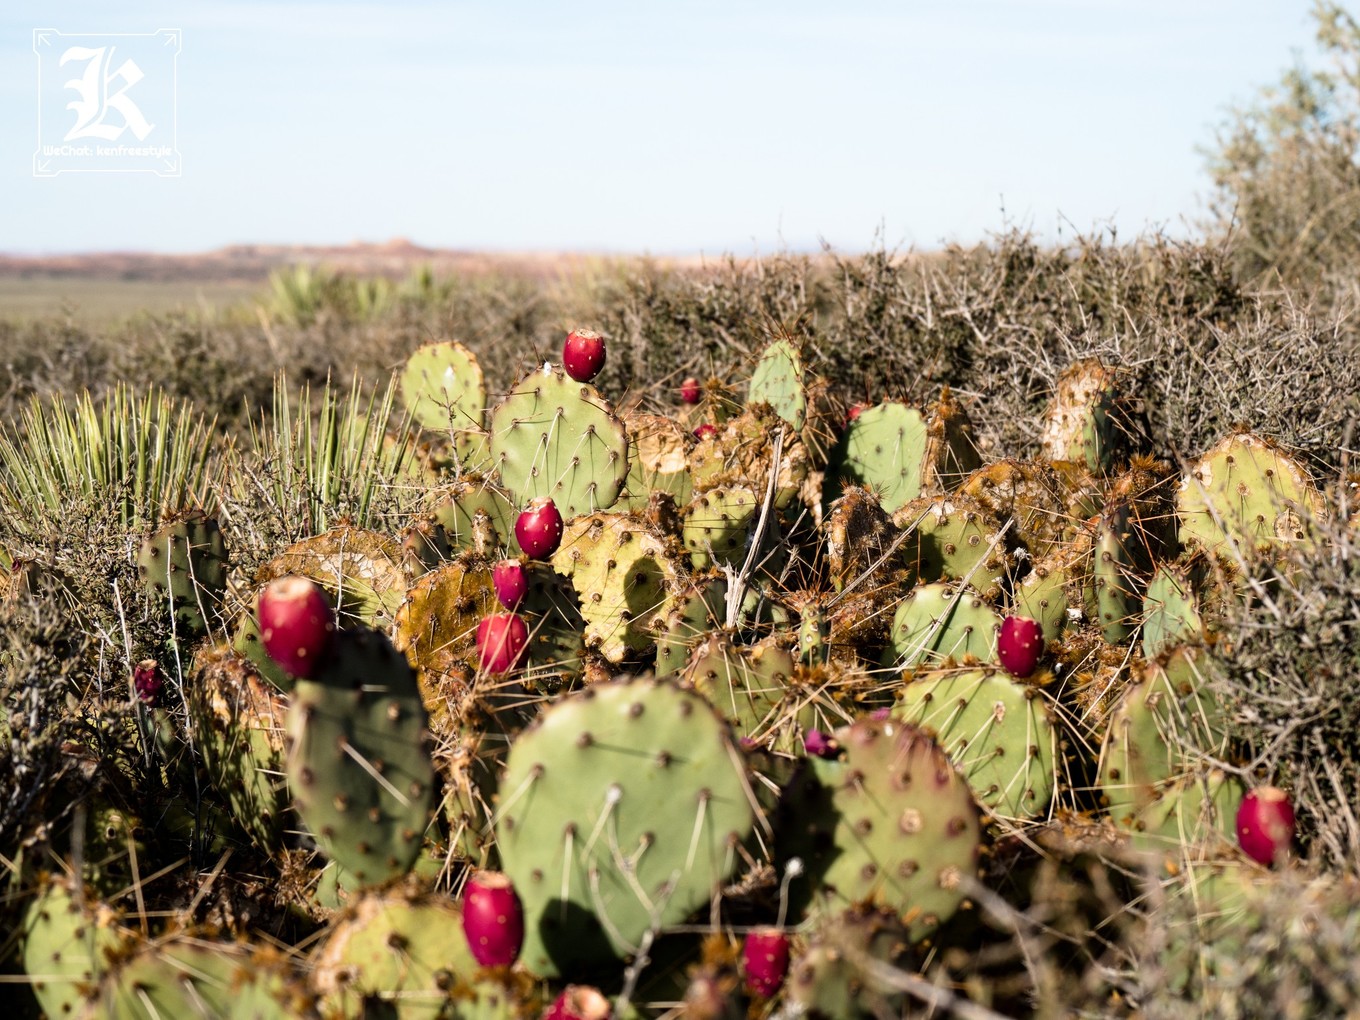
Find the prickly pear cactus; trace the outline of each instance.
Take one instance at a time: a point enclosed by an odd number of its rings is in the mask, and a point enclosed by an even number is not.
[[[459,341],[449,340],[425,343],[409,356],[400,376],[401,397],[413,420],[422,427],[437,431],[481,428],[487,393],[482,369],[474,354]]]
[[[657,637],[651,627],[654,620],[663,619],[676,607],[678,595],[686,587],[684,574],[667,540],[651,531],[642,521],[629,514],[597,513],[570,520],[552,562],[555,571],[570,578],[579,598],[587,648],[598,652],[610,662],[621,662],[630,651],[640,651],[652,645]]]
[[[1038,818],[1047,810],[1057,783],[1057,742],[1052,709],[1045,694],[1037,688],[1011,680],[999,670],[952,670],[918,674],[900,689],[894,716],[933,734],[968,782],[979,804],[999,818],[1016,821]]]
[[[432,1020],[450,1015],[451,996],[460,985],[466,986],[479,971],[462,931],[461,910],[457,902],[442,894],[414,894],[395,889],[368,893],[358,898],[332,926],[328,935],[311,960],[311,983],[324,1010],[339,1016],[364,1016],[366,1000],[390,1005],[403,1020],[421,1018]]]
[[[1096,474],[1108,473],[1119,458],[1127,455],[1133,442],[1140,434],[1133,402],[1122,395],[1117,370],[1094,358],[1075,361],[1058,378],[1055,394],[1047,410],[1040,440],[1045,457],[1053,461],[1074,461]]]
[[[337,633],[335,651],[327,667],[314,680],[299,680],[294,689],[287,722],[289,745],[286,774],[299,814],[325,853],[363,884],[375,884],[406,873],[417,858],[428,819],[434,776],[427,745],[427,719],[414,673],[404,657],[380,634],[368,630]]]
[[[1204,616],[1203,594],[1211,585],[1220,601],[1224,593],[1220,581],[1210,579],[1209,564],[1203,556],[1194,555],[1178,562],[1159,564],[1146,588],[1143,601],[1141,644],[1144,657],[1151,659],[1180,644],[1195,643],[1205,639],[1207,632]]]
[[[993,518],[977,503],[964,497],[928,497],[909,502],[892,515],[898,528],[914,530],[915,541],[910,543],[910,552],[915,554],[914,573],[922,582],[948,580],[964,581],[988,599],[996,599],[1011,577],[1019,573],[1012,547],[999,522]]]
[[[283,816],[289,804],[283,776],[287,701],[273,685],[264,680],[248,661],[228,648],[219,646],[199,652],[185,694],[196,729],[197,745],[214,786],[225,799],[235,820],[261,848],[276,849],[280,842]]]
[[[520,507],[538,497],[552,498],[564,519],[607,509],[618,500],[628,474],[628,443],[624,424],[590,385],[573,381],[564,373],[547,366],[526,376],[491,413],[491,453],[502,483]]]
[[[964,879],[976,871],[981,838],[979,814],[967,782],[928,733],[898,720],[863,719],[836,733],[845,760],[806,759],[804,771],[789,790],[781,814],[781,859],[801,858],[807,875],[790,886],[798,903],[807,904],[816,893],[837,907],[869,902],[898,912],[912,942],[920,941],[956,912],[967,896]]]
[[[926,449],[929,439],[926,419],[917,409],[898,402],[885,402],[865,410],[848,425],[841,442],[833,456],[841,478],[867,487],[876,493],[883,509],[891,513],[921,494],[924,482]]]
[[[709,632],[722,627],[726,612],[727,582],[720,578],[699,581],[676,599],[676,607],[668,613],[657,639],[656,676],[661,677],[678,672],[685,664],[693,647],[702,641]]]
[[[812,1015],[843,1018],[899,1015],[903,993],[875,972],[875,966],[892,970],[905,962],[909,940],[908,933],[893,910],[856,905],[821,918],[806,950],[792,965],[788,985],[789,997]]]
[[[306,1010],[309,997],[286,959],[277,954],[251,954],[246,948],[230,943],[212,943],[184,936],[144,943],[133,954],[104,976],[92,1015],[123,1018],[238,1016],[261,1020],[287,1020]]]
[[[680,678],[686,685],[702,694],[717,711],[732,724],[737,735],[761,743],[782,721],[782,703],[794,671],[794,661],[791,655],[777,644],[769,641],[755,646],[739,646],[720,633],[711,635],[695,648]]]
[[[101,976],[110,967],[111,957],[125,941],[127,934],[118,926],[116,913],[102,903],[85,903],[82,896],[74,895],[70,880],[53,878],[46,881],[29,907],[20,930],[23,941],[23,967],[30,978],[32,991],[48,1017],[76,1016],[79,1008],[93,992]]]
[[[995,520],[1013,519],[1015,536],[1034,559],[1042,559],[1063,542],[1074,516],[1068,505],[1066,490],[1056,470],[1043,461],[1021,461],[1005,459],[981,467],[968,477],[960,487],[958,494],[974,500]]]
[[[807,421],[808,404],[803,379],[804,372],[802,358],[795,345],[787,338],[770,343],[761,354],[751,378],[748,390],[748,404],[766,403],[796,431],[802,431]]]
[[[691,453],[690,468],[695,494],[717,488],[744,487],[760,495],[763,501],[774,465],[774,448],[776,437],[782,432],[783,437],[774,488],[774,506],[779,509],[787,508],[802,492],[810,475],[807,450],[796,432],[767,405],[761,404],[749,408],[726,422],[718,433],[700,440]]]
[[[667,417],[634,412],[624,417],[629,445],[629,469],[623,506],[628,510],[644,510],[653,491],[669,493],[680,506],[687,503],[691,497],[693,486],[689,471],[689,451],[693,438],[679,423]]]
[[[1229,558],[1252,555],[1257,549],[1311,541],[1313,524],[1325,516],[1322,496],[1303,467],[1279,446],[1250,432],[1236,432],[1224,438],[1194,464],[1181,481],[1176,503],[1181,544]]]
[[[178,629],[193,635],[205,633],[216,620],[227,582],[227,552],[222,532],[216,520],[198,511],[192,511],[164,523],[143,541],[137,561],[140,576],[154,606],[169,610]]]
[[[941,582],[919,585],[904,596],[895,611],[888,645],[883,654],[883,666],[911,669],[922,664],[940,663],[948,658],[962,664],[968,656],[982,663],[995,661],[996,640],[1002,621],[1000,616],[975,589],[958,583]]]
[[[1136,833],[1160,834],[1170,847],[1172,834],[1186,844],[1217,838],[1217,833],[1231,833],[1236,807],[1227,816],[1204,809],[1231,799],[1234,790],[1219,794],[1224,784],[1221,773],[1215,778],[1213,763],[1227,760],[1229,749],[1225,713],[1204,680],[1209,661],[1207,652],[1185,645],[1149,664],[1140,683],[1128,690],[1110,718],[1098,765],[1100,791],[1115,824]],[[1243,795],[1238,783],[1236,797]]]
[[[856,583],[870,591],[909,582],[914,584],[917,578],[905,565],[916,556],[917,544],[898,527],[884,510],[872,490],[860,485],[846,485],[841,496],[832,503],[823,521],[831,583],[837,593]]]
[[[695,569],[700,570],[716,565],[741,566],[746,554],[748,540],[756,522],[759,506],[757,495],[745,487],[720,488],[708,490],[696,496],[682,512],[682,541]]]
[[[702,698],[665,682],[639,680],[596,685],[552,704],[513,744],[502,781],[496,832],[504,871],[510,876],[524,904],[527,934],[521,959],[532,972],[547,977],[637,951],[647,930],[678,922],[709,903],[737,863],[737,845],[747,838],[754,824],[753,799],[742,758],[727,728]]]

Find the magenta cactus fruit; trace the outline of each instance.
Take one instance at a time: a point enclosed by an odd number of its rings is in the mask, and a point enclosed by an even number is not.
[[[588,383],[596,377],[604,366],[606,353],[604,337],[594,331],[577,329],[569,333],[565,341],[563,351],[563,365],[568,375],[577,382]]]
[[[766,998],[772,997],[780,988],[788,972],[790,956],[790,943],[786,934],[778,928],[767,927],[753,930],[745,937],[742,953],[746,987],[751,993]]]
[[[1291,847],[1295,830],[1295,814],[1288,795],[1284,790],[1271,786],[1264,786],[1248,792],[1239,806],[1236,818],[1236,831],[1240,847],[1246,855],[1258,863],[1271,865]]]
[[[997,643],[998,659],[1005,670],[1014,677],[1025,678],[1034,673],[1044,652],[1045,645],[1041,623],[1031,618],[1013,615],[1004,618]]]
[[[473,956],[482,967],[509,967],[518,956],[523,943],[525,931],[522,904],[509,878],[500,872],[477,872],[466,882],[463,897],[462,920],[464,933]]]
[[[502,674],[515,669],[520,663],[528,644],[528,629],[524,619],[514,612],[487,616],[479,622],[476,637],[481,669],[489,674]]]
[[[703,423],[695,428],[693,431],[694,436],[701,441],[717,434],[718,431],[716,425],[709,423]]]
[[[516,610],[526,595],[528,585],[527,574],[522,563],[515,559],[503,559],[493,566],[493,584],[498,600],[508,610]]]
[[[160,672],[157,661],[153,659],[145,659],[140,661],[134,666],[133,677],[133,689],[139,700],[148,705],[154,705],[158,700],[162,685]]]
[[[680,389],[680,395],[682,402],[688,405],[693,405],[698,404],[701,398],[701,386],[697,378],[693,377],[687,377],[682,383]]]
[[[611,1006],[609,1000],[594,987],[581,985],[569,985],[542,1015],[541,1020],[608,1020],[611,1014]]]
[[[514,528],[517,541],[525,554],[534,560],[546,560],[558,549],[563,533],[563,519],[552,498],[540,497],[531,501],[517,519]]]
[[[281,668],[294,677],[311,679],[324,662],[336,628],[335,615],[325,591],[308,577],[290,575],[273,580],[261,591],[257,603],[257,622],[262,644],[266,652]]]
[[[804,750],[807,755],[822,758],[834,758],[838,752],[839,746],[834,738],[817,729],[808,729],[803,733]]]
[[[848,408],[846,416],[846,426],[856,421],[866,408],[863,403],[855,403]]]

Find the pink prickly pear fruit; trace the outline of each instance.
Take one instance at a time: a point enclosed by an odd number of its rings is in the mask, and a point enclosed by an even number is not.
[[[563,533],[563,519],[551,498],[541,497],[532,500],[518,517],[515,524],[516,539],[524,553],[532,559],[545,560],[557,550]]]
[[[133,677],[134,690],[139,700],[148,705],[154,705],[158,700],[162,685],[161,677],[157,661],[153,659],[145,659],[140,661],[134,666]]]
[[[515,610],[527,595],[528,579],[524,566],[518,559],[503,559],[493,566],[493,584],[498,600],[508,610]]]
[[[489,674],[502,674],[517,668],[527,648],[529,635],[526,623],[518,614],[512,612],[487,616],[479,622],[476,637],[481,669]]]
[[[745,937],[742,953],[746,987],[751,993],[766,998],[772,997],[780,988],[787,974],[790,957],[790,943],[786,934],[778,928],[767,927],[753,930]]]
[[[701,441],[716,435],[718,431],[716,425],[709,423],[703,423],[695,428],[693,431],[694,436]]]
[[[611,1013],[611,1005],[608,999],[592,986],[569,985],[542,1015],[541,1020],[608,1020]]]
[[[697,378],[693,377],[687,377],[682,383],[680,389],[680,394],[682,402],[688,405],[693,405],[698,404],[701,398],[701,386]]]
[[[314,677],[324,663],[336,628],[335,615],[325,591],[310,578],[290,575],[271,581],[260,593],[257,604],[257,622],[262,644],[267,654],[283,669],[292,676],[307,679]]]
[[[847,426],[857,420],[866,408],[864,404],[857,403],[850,406],[847,412],[846,421]]]
[[[1045,649],[1045,645],[1041,623],[1031,618],[1012,615],[1004,619],[997,642],[997,652],[1000,663],[1007,672],[1018,678],[1026,678],[1035,672]]]
[[[838,752],[839,746],[835,739],[816,729],[809,729],[804,732],[803,738],[805,751],[807,755],[823,758],[834,758]]]
[[[472,954],[480,966],[488,967],[509,967],[519,955],[525,932],[522,904],[509,878],[500,872],[478,872],[469,879],[464,889],[462,913],[463,930]]]
[[[577,382],[587,383],[594,379],[604,367],[606,353],[604,338],[598,332],[577,329],[569,333],[565,341],[563,351],[563,365],[568,375]]]
[[[1248,857],[1261,864],[1271,865],[1291,847],[1295,830],[1295,814],[1288,795],[1284,790],[1271,786],[1264,786],[1248,792],[1239,806],[1236,818],[1236,831],[1240,847]]]

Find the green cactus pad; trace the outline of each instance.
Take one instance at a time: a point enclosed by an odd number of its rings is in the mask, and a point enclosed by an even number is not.
[[[523,379],[491,413],[491,452],[503,485],[521,507],[534,498],[551,497],[564,519],[610,508],[619,497],[628,474],[628,445],[625,427],[591,386],[573,381],[563,373],[546,366]]]
[[[296,543],[260,568],[255,575],[256,588],[262,588],[270,581],[290,574],[309,577],[328,592],[342,624],[355,623],[364,626],[386,627],[391,625],[406,594],[408,575],[403,565],[405,558],[399,544],[385,535],[366,529],[340,527]]]
[[[641,651],[651,646],[657,638],[652,623],[666,618],[676,605],[677,594],[686,588],[685,577],[666,540],[652,532],[642,521],[628,514],[597,513],[570,520],[552,562],[554,570],[570,578],[577,593],[585,626],[585,645],[615,663],[622,661],[630,651]]]
[[[154,606],[172,613],[176,628],[193,635],[203,634],[216,622],[221,602],[226,590],[228,565],[224,537],[216,520],[194,510],[163,524],[143,541],[137,560],[139,574]]]
[[[799,496],[808,480],[809,467],[807,450],[797,434],[768,405],[760,404],[747,409],[724,424],[719,432],[700,441],[691,453],[690,466],[694,492],[699,493],[716,488],[744,487],[765,497],[774,465],[773,450],[776,438],[781,431],[784,435],[774,487],[774,506],[779,509],[787,507]]]
[[[1136,527],[1133,508],[1126,502],[1107,508],[1095,531],[1090,584],[1093,591],[1098,623],[1104,640],[1112,644],[1122,643],[1132,634],[1140,619],[1145,579],[1140,568],[1151,558],[1143,547]]]
[[[1000,524],[977,503],[963,496],[925,497],[909,502],[893,514],[893,521],[900,528],[914,527],[915,535],[909,551],[915,554],[916,562],[909,565],[920,581],[964,580],[988,599],[996,599],[1009,579],[1017,573],[1017,563],[1006,536],[1000,534]]]
[[[458,340],[427,342],[410,355],[400,376],[401,397],[413,420],[424,428],[437,431],[480,429],[487,400],[487,393],[482,370],[474,354]]]
[[[979,803],[998,817],[1015,821],[1037,818],[1047,810],[1057,782],[1057,744],[1052,710],[1042,690],[1013,681],[995,670],[937,671],[916,676],[899,690],[895,716],[932,733],[968,781]]]
[[[513,744],[502,781],[496,832],[503,864],[524,904],[527,933],[521,962],[537,975],[572,974],[575,968],[636,951],[649,928],[678,923],[709,903],[738,861],[738,846],[750,833],[755,817],[744,762],[727,728],[702,698],[661,681],[598,684],[553,704]]]
[[[803,379],[803,365],[801,356],[793,343],[787,339],[776,341],[768,345],[761,354],[751,378],[748,391],[748,404],[767,403],[786,422],[794,429],[801,432],[806,424],[808,404]]]
[[[432,520],[443,529],[443,536],[451,550],[474,550],[477,535],[476,520],[479,512],[485,514],[501,546],[508,555],[517,555],[520,551],[514,532],[514,526],[518,513],[508,492],[487,479],[471,476],[440,488],[433,496]]]
[[[677,597],[678,608],[672,610],[666,617],[664,630],[657,636],[656,676],[661,677],[676,673],[684,667],[692,648],[702,640],[708,632],[722,627],[726,617],[727,583],[721,577],[699,582],[683,596]]]
[[[732,726],[738,736],[762,743],[782,721],[780,708],[794,672],[794,660],[786,650],[769,641],[755,646],[738,646],[723,634],[715,634],[698,644],[680,677],[687,686],[703,695]]]
[[[958,494],[976,501],[995,520],[1013,519],[1013,534],[1035,559],[1043,559],[1062,542],[1072,519],[1067,500],[1066,489],[1057,471],[1047,463],[1036,461],[999,460],[978,469],[961,484]]]
[[[899,402],[885,402],[865,410],[849,424],[834,457],[842,479],[866,486],[875,492],[883,509],[890,513],[921,494],[926,448],[928,443],[927,422],[919,410]]]
[[[110,965],[110,958],[126,940],[127,934],[117,925],[117,917],[111,909],[101,903],[87,904],[75,896],[66,880],[53,879],[47,882],[30,905],[21,925],[23,944],[22,962],[34,995],[48,1017],[76,1016],[78,1008],[93,994],[98,981]]]
[[[1068,573],[1059,548],[1053,557],[1035,564],[1033,569],[1016,588],[1012,605],[1012,613],[1034,619],[1042,625],[1045,642],[1060,639],[1068,626],[1068,602],[1066,593]]]
[[[178,936],[142,946],[134,955],[104,977],[94,1015],[132,1020],[199,1017],[248,1017],[252,1020],[286,1020],[297,1015],[306,998],[290,965],[278,956],[254,957],[242,946]]]
[[[1144,657],[1150,659],[1177,645],[1202,640],[1205,634],[1204,622],[1201,614],[1199,588],[1202,565],[1188,564],[1161,564],[1146,587],[1143,602],[1141,645]]]
[[[634,412],[624,417],[629,445],[629,472],[626,482],[626,498],[623,507],[630,510],[643,510],[647,505],[652,492],[664,492],[670,494],[680,506],[690,501],[693,485],[689,470],[689,450],[693,440],[690,433],[674,420],[663,416]]]
[[[1001,618],[974,588],[963,585],[942,582],[918,586],[904,596],[894,615],[889,641],[883,655],[883,666],[909,668],[950,659],[962,663],[968,655],[983,663],[995,661],[996,638],[1002,622]]]
[[[1179,647],[1148,666],[1141,681],[1126,692],[1110,718],[1098,765],[1099,785],[1109,813],[1116,825],[1133,831],[1162,830],[1168,812],[1157,805],[1165,800],[1167,790],[1178,783],[1192,790],[1214,761],[1225,761],[1229,749],[1225,713],[1205,682],[1208,654],[1193,647]]]
[[[215,788],[223,796],[237,824],[262,848],[271,850],[279,848],[283,816],[288,806],[287,788],[283,778],[287,700],[242,657],[223,646],[198,653],[186,692],[189,710],[196,725],[198,749]]]
[[[581,675],[584,644],[582,635],[585,625],[575,589],[569,580],[557,574],[547,564],[531,563],[528,567],[528,593],[519,611],[529,627],[530,639],[522,676],[523,684],[543,692],[553,692],[567,685]]]
[[[1284,450],[1265,439],[1245,431],[1227,436],[1194,464],[1181,482],[1177,497],[1180,543],[1231,558],[1229,544],[1248,557],[1259,548],[1313,541],[1313,524],[1324,516],[1323,498],[1304,468]]]
[[[746,547],[759,511],[759,502],[755,493],[744,487],[720,488],[699,493],[682,512],[682,541],[696,571],[722,564],[740,566],[746,554]]]
[[[1095,474],[1108,473],[1118,457],[1127,454],[1131,440],[1139,434],[1125,400],[1121,398],[1117,371],[1092,358],[1074,362],[1058,378],[1055,394],[1046,412],[1041,441],[1044,456],[1053,461],[1076,461]]]
[[[287,762],[288,781],[300,816],[327,855],[362,883],[374,884],[406,873],[418,856],[427,822],[434,776],[428,749],[427,719],[413,670],[386,638],[372,631],[338,632],[335,649],[327,667],[314,680],[299,680],[294,689],[287,722],[290,745]]]
[[[875,965],[890,972],[907,964],[908,932],[892,910],[859,905],[818,918],[818,925],[805,952],[791,964],[788,982],[788,996],[812,1016],[844,1018],[900,1016],[903,993],[874,971]]]
[[[787,792],[780,819],[780,858],[800,857],[806,876],[790,885],[794,900],[803,906],[818,892],[837,906],[866,903],[888,907],[899,914],[913,943],[926,937],[961,906],[967,895],[964,879],[975,874],[981,842],[980,817],[967,783],[937,743],[925,731],[895,720],[862,719],[836,732],[845,760],[807,759],[800,777]]]
[[[367,1015],[365,999],[389,1006],[401,1020],[436,1019],[452,1016],[450,994],[476,976],[479,968],[468,947],[462,929],[460,904],[440,894],[412,895],[392,890],[363,895],[334,923],[324,942],[311,960],[311,986],[320,997],[322,1009],[344,1017]]]

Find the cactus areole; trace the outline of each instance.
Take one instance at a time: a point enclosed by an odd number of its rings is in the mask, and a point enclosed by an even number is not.
[[[1236,831],[1240,847],[1247,856],[1260,864],[1271,865],[1291,847],[1295,829],[1295,814],[1288,795],[1284,790],[1271,786],[1266,786],[1248,792],[1240,804],[1236,818]]]
[[[587,383],[593,380],[603,368],[606,355],[604,337],[594,331],[577,329],[569,333],[565,341],[563,351],[563,366],[568,375],[577,382]]]
[[[786,934],[778,928],[759,928],[748,933],[744,941],[742,955],[746,986],[751,993],[766,998],[772,997],[780,988],[787,974],[790,957],[790,943]]]
[[[515,613],[504,613],[485,617],[479,622],[476,637],[481,669],[489,674],[503,674],[516,669],[522,660],[528,645],[528,629],[524,619]]]
[[[1017,678],[1026,678],[1034,673],[1043,654],[1045,646],[1041,624],[1032,618],[1020,616],[1009,616],[1003,621],[997,643],[997,654],[999,662],[1008,673]]]
[[[505,608],[512,611],[518,608],[527,593],[528,581],[526,572],[522,563],[516,559],[503,559],[493,566],[493,585],[498,599]]]
[[[546,560],[558,549],[563,533],[563,519],[552,499],[547,497],[532,499],[516,520],[514,528],[516,539],[524,553],[534,560]]]
[[[523,908],[509,878],[499,872],[480,872],[472,876],[465,885],[462,915],[463,929],[472,955],[482,967],[507,967],[515,961],[522,947],[525,933]]]
[[[703,423],[695,428],[693,431],[694,436],[701,441],[713,436],[716,436],[718,432],[716,425],[709,423]]]
[[[313,678],[324,663],[331,646],[336,627],[335,614],[324,591],[310,578],[289,575],[272,581],[260,592],[257,604],[257,622],[263,647],[268,655],[286,672],[297,678]]]

